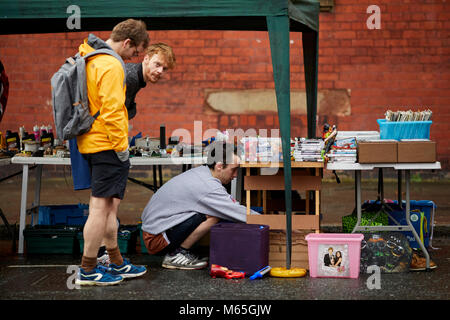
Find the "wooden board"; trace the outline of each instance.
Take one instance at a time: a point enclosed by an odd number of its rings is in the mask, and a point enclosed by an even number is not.
[[[244,176],[244,190],[285,190],[284,180],[284,176]],[[317,176],[292,176],[292,190],[304,191],[311,190],[321,190],[321,177]]]
[[[247,215],[247,224],[256,224],[269,225],[271,230],[286,230],[286,215],[263,214],[265,215]],[[292,229],[297,229],[308,230],[310,229],[319,230],[319,215],[292,215]]]
[[[284,163],[282,162],[257,162],[259,163],[251,162],[241,162],[239,167],[248,168],[258,168],[279,167],[284,167]],[[291,164],[291,168],[324,168],[324,163],[322,162],[302,162],[292,161]]]

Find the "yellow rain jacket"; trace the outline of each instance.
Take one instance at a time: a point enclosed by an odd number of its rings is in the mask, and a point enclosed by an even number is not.
[[[100,110],[100,114],[94,122],[89,132],[77,137],[77,142],[80,153],[94,153],[109,150],[113,150],[117,152],[127,151],[128,147],[128,114],[125,106],[126,88],[124,83],[125,75],[121,62],[114,57],[106,54],[101,54],[91,57],[86,63],[86,70],[87,86],[90,114],[93,115]],[[79,47],[79,53],[83,56],[95,49],[89,46],[86,39]]]

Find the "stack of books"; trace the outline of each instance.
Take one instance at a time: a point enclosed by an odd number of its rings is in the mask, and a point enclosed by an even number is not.
[[[355,163],[357,160],[357,145],[356,138],[346,138],[344,139],[337,139],[333,144],[330,151],[326,154],[330,162],[342,162]]]
[[[299,138],[301,139],[296,138],[293,155],[295,161],[303,162],[307,161],[316,162],[322,162],[323,160],[321,153],[324,147],[324,141],[320,139],[313,139]]]

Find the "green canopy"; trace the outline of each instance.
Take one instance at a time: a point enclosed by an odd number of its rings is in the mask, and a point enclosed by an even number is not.
[[[307,103],[308,137],[315,137],[316,129],[317,82],[318,76],[318,38],[320,5],[318,1],[310,0],[159,0],[130,0],[126,1],[110,0],[81,0],[75,1],[47,0],[0,1],[0,34],[63,32],[69,32],[65,21],[75,12],[67,8],[75,3],[80,9],[81,29],[73,31],[111,30],[114,25],[125,18],[139,18],[146,22],[149,30],[267,30],[269,35],[283,152],[284,166],[287,240],[287,269],[291,267],[291,221],[292,209],[291,186],[290,137],[290,54],[289,31],[302,31],[303,53]]]

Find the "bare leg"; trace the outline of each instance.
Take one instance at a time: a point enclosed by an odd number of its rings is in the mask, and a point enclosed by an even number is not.
[[[198,241],[205,235],[210,231],[211,227],[220,221],[220,219],[215,217],[209,216],[207,216],[207,219],[198,226],[185,240],[181,245],[181,247],[185,249],[189,249]]]
[[[90,200],[89,209],[89,216],[87,221],[84,227],[83,235],[84,239],[84,251],[83,255],[87,257],[97,257],[98,250],[102,242],[106,229],[106,225],[108,214],[112,205],[112,198],[100,198],[91,196]]]
[[[103,243],[106,247],[107,248],[113,248],[117,247],[117,236],[118,230],[117,219],[117,215],[119,207],[121,200],[117,198],[112,198],[112,203],[109,210],[106,222],[106,226],[105,233],[103,237]]]

